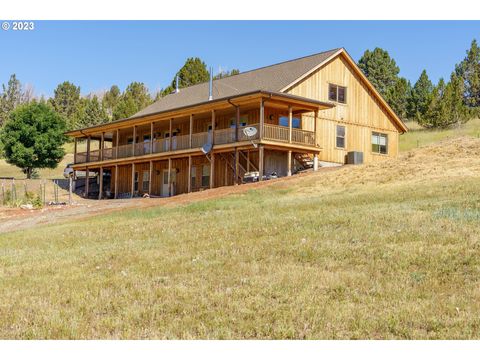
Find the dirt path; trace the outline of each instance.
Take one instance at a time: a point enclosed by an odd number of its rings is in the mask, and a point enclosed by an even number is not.
[[[15,231],[22,230],[45,224],[51,224],[94,216],[120,210],[136,208],[145,208],[164,205],[169,206],[189,203],[203,200],[219,198],[231,194],[243,193],[252,189],[262,188],[274,185],[286,185],[296,181],[307,176],[314,176],[320,173],[332,171],[339,168],[323,168],[317,173],[308,172],[287,178],[276,179],[257,183],[245,184],[238,186],[228,186],[187,194],[183,194],[169,198],[155,198],[145,199],[141,198],[131,199],[105,200],[100,201],[94,200],[79,199],[74,205],[68,206],[48,206],[39,210],[27,210],[16,208],[0,208],[0,234]]]

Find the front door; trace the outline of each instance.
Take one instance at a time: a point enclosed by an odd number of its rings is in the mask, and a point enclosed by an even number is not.
[[[171,192],[169,192],[168,175],[168,169],[164,169],[163,171],[162,182],[162,188],[161,195],[162,197],[166,197],[175,195],[176,181],[176,170],[172,168],[171,175]]]

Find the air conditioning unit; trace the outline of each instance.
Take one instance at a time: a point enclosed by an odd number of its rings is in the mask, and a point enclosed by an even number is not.
[[[347,153],[347,164],[363,164],[363,152],[353,151]]]

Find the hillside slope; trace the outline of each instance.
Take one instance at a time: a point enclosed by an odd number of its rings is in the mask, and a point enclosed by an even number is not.
[[[208,200],[169,202],[155,208],[127,210],[86,219],[0,235],[0,338],[398,338],[480,338],[480,238],[478,232],[480,221],[480,140],[469,136],[444,141],[403,154],[397,159],[370,165],[350,166],[264,184],[250,188],[239,186],[236,193],[221,198],[215,197],[215,190],[204,193]]]

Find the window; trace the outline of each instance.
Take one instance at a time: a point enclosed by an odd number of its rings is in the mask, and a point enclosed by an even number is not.
[[[388,152],[388,135],[386,134],[376,132],[372,132],[372,152],[382,154],[387,154]]]
[[[248,120],[248,115],[244,115],[240,116],[238,127],[243,127],[247,126]],[[230,119],[230,128],[235,128],[235,125],[236,117]]]
[[[134,179],[134,192],[138,192],[138,188],[139,174],[138,172],[135,172]]]
[[[336,128],[336,147],[339,148],[345,148],[345,126],[337,125]]]
[[[332,84],[329,84],[329,92],[328,90],[329,95],[329,99],[330,101],[334,101],[340,103],[346,104],[346,96],[347,91],[346,87],[344,87]]]
[[[149,190],[149,181],[150,183],[149,175],[150,177],[149,171],[145,171],[143,172],[142,183],[142,191],[144,192],[148,192]]]
[[[196,188],[196,170],[197,172],[196,166],[192,166],[191,171],[191,186],[193,189]]]
[[[206,164],[208,165],[203,165],[202,170],[202,187],[208,187],[210,184],[210,164]]]
[[[288,116],[280,116],[279,119],[279,125],[282,126],[288,127],[289,125],[289,120]],[[300,128],[300,119],[298,118],[293,117],[292,120],[292,128]]]

